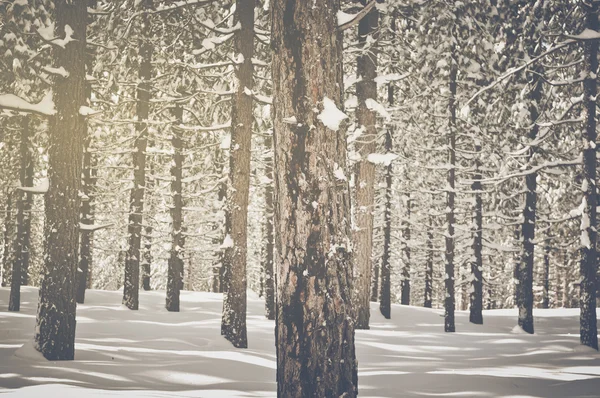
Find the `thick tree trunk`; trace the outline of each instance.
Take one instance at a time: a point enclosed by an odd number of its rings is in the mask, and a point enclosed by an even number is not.
[[[179,105],[174,108],[174,114],[177,125],[172,128],[173,161],[171,167],[171,192],[172,198],[171,217],[172,221],[171,226],[171,244],[170,257],[168,261],[168,277],[166,297],[166,309],[169,311],[178,312],[180,308],[180,291],[183,279],[183,263],[182,252],[184,244],[182,229],[183,196],[182,195],[182,180],[183,158],[182,131],[179,127],[183,122],[183,108]]]
[[[427,232],[427,254],[425,274],[425,282],[424,303],[424,307],[428,308],[432,308],[433,282],[433,263],[434,259],[433,242],[434,236],[431,230],[433,224],[433,220],[434,219],[430,218],[429,223],[429,228]]]
[[[445,310],[444,319],[444,325],[445,332],[455,332],[455,283],[454,279],[455,269],[454,259],[455,241],[455,182],[456,178],[455,174],[456,158],[456,114],[457,66],[452,59],[452,65],[450,70],[449,83],[450,94],[448,107],[449,111],[448,132],[448,160],[449,168],[447,176],[447,182],[448,186],[446,215],[447,229],[445,240],[445,293],[444,306]],[[455,56],[454,48],[451,55]]]
[[[247,300],[246,294],[247,286],[246,264],[247,258],[247,226],[250,167],[251,143],[253,123],[253,104],[252,97],[244,92],[253,88],[253,69],[252,60],[254,53],[254,11],[256,0],[237,0],[236,7],[236,18],[241,24],[241,28],[236,34],[235,42],[236,52],[243,56],[243,61],[236,70],[237,83],[237,91],[233,98],[229,180],[230,184],[228,192],[227,205],[230,218],[226,231],[226,239],[232,243],[225,245],[224,260],[229,272],[228,290],[224,297],[222,324],[222,334],[237,348],[247,348],[246,314]]]
[[[542,308],[548,309],[550,304],[549,290],[550,284],[550,251],[551,253],[550,239],[546,237],[545,241],[544,252],[544,259],[543,264],[544,262],[543,277],[543,284],[542,282],[543,287]]]
[[[76,303],[75,296],[78,255],[79,221],[80,202],[79,197],[83,151],[83,138],[85,134],[85,123],[79,111],[86,101],[85,78],[85,61],[87,6],[86,2],[74,2],[66,0],[54,1],[55,36],[64,37],[66,24],[72,28],[74,40],[69,42],[64,49],[54,47],[54,67],[64,67],[69,74],[67,78],[57,77],[54,86],[54,103],[57,114],[50,119],[49,128],[48,170],[49,188],[45,196],[44,261],[45,274],[40,289],[39,302],[34,339],[36,348],[49,360],[74,360],[74,352]]]
[[[1,284],[3,288],[9,285],[10,268],[12,264],[11,252],[10,248],[11,242],[11,236],[13,232],[13,219],[12,210],[13,193],[9,188],[6,192],[5,218],[4,219],[4,235],[2,263],[2,280]]]
[[[342,33],[337,30],[337,14],[340,8],[340,0],[305,1],[275,0],[272,4],[272,29],[274,101],[273,111],[275,138],[275,224],[277,252],[277,311],[276,334],[278,397],[355,397],[357,393],[357,366],[354,344],[354,314],[352,308],[352,269],[349,248],[351,238],[350,223],[350,195],[346,167],[346,139],[344,127],[338,128],[329,117],[339,114],[331,107],[343,104]],[[322,112],[325,106],[331,111]]]
[[[81,203],[81,224],[86,225],[93,225],[94,221],[93,208],[93,198],[96,181],[95,172],[91,170],[95,165],[92,160],[92,154],[90,151],[90,140],[87,138],[83,157],[82,184],[82,191],[84,196]],[[88,284],[89,274],[92,264],[92,251],[93,231],[84,230],[80,232],[80,251],[79,266],[77,274],[77,293],[76,297],[77,303],[84,303],[86,289]]]
[[[584,44],[584,61],[585,79],[583,83],[584,95],[584,123],[582,144],[583,166],[583,191],[581,223],[581,249],[580,272],[581,279],[580,296],[580,343],[598,350],[596,306],[597,250],[597,221],[596,156],[596,144],[597,134],[596,109],[598,58],[598,40],[586,40]],[[598,12],[600,7],[598,1],[593,1],[584,5],[586,13],[586,28],[592,31],[599,32]]]
[[[152,68],[151,63],[153,46],[149,40],[151,32],[150,22],[147,14],[143,14],[141,18],[142,24],[140,37],[139,56],[140,61],[139,70],[139,80],[137,91],[136,116],[137,114],[135,149],[133,156],[133,181],[134,185],[131,192],[128,228],[128,250],[125,265],[123,297],[123,304],[132,310],[137,310],[139,306],[139,280],[141,257],[141,240],[146,178],[146,154],[148,127],[146,122],[149,116],[149,109],[151,94],[151,81]],[[147,10],[153,8],[153,0],[144,0],[140,6]]]
[[[379,298],[380,304],[380,313],[387,319],[391,319],[391,243],[392,211],[392,195],[393,197],[392,184],[393,169],[392,162],[386,166],[385,177],[386,188],[385,193],[384,222],[384,237],[383,252],[381,266],[381,290]],[[393,151],[393,131],[390,125],[386,131],[385,140],[385,149],[388,154]],[[394,98],[394,88],[392,84],[388,84],[388,103],[393,106]]]
[[[373,238],[373,219],[374,197],[375,165],[367,159],[369,154],[376,152],[377,138],[376,113],[371,103],[377,100],[377,84],[375,80],[377,73],[377,52],[367,47],[368,37],[375,35],[378,29],[379,13],[375,7],[358,24],[358,37],[359,45],[364,48],[357,60],[357,74],[359,80],[356,84],[356,90],[358,105],[356,112],[358,127],[364,131],[356,143],[356,150],[361,158],[356,165],[355,184],[355,227],[353,235],[354,287],[355,296],[356,329],[369,329]],[[360,0],[361,4],[365,5],[368,0]]]
[[[14,244],[14,254],[12,271],[11,288],[9,300],[9,311],[20,311],[20,286],[27,283],[28,279],[26,274],[29,262],[30,220],[31,212],[32,194],[17,189],[17,213],[16,217],[17,235]],[[22,187],[30,187],[33,185],[32,160],[30,149],[30,119],[27,115],[22,118],[20,144],[20,162],[19,181]]]
[[[265,202],[266,210],[264,226],[265,230],[264,276],[265,312],[267,319],[275,320],[275,286],[274,271],[273,267],[274,263],[274,215],[273,213],[274,209],[273,198],[274,200],[273,177],[273,144],[271,135],[265,136],[265,149],[268,154],[263,161],[266,163],[265,172],[266,176],[269,180],[265,187]]]
[[[406,219],[404,222],[403,236],[404,244],[403,242],[404,262],[402,270],[401,287],[401,305],[410,305],[410,296],[411,288],[410,281],[411,253],[409,245],[411,230],[410,231],[411,202],[410,193],[409,193],[406,200]]]
[[[482,186],[481,182],[482,176],[480,169],[481,165],[481,144],[476,141],[475,148],[476,156],[474,181],[471,188],[475,193],[475,206],[473,210],[473,243],[472,245],[474,260],[471,264],[470,303],[470,322],[476,324],[483,324],[483,318],[482,314],[483,306],[483,260],[482,255],[483,233],[483,217]]]

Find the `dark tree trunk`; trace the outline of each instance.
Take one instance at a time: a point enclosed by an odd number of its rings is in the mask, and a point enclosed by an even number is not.
[[[584,194],[582,202],[583,211],[581,217],[581,249],[580,272],[581,277],[580,298],[580,343],[598,350],[596,302],[597,244],[597,221],[596,158],[596,140],[597,136],[596,127],[596,109],[598,58],[598,40],[586,40],[584,44],[584,61],[585,79],[583,83],[584,95],[584,120],[582,153],[583,157],[583,188]],[[598,1],[593,1],[584,4],[586,15],[586,28],[595,32],[599,31],[598,11],[600,7]]]
[[[4,231],[4,237],[2,263],[3,270],[2,275],[2,287],[8,286],[9,283],[10,267],[12,264],[10,245],[11,245],[11,236],[14,229],[12,211],[13,213],[12,204],[13,193],[10,189],[6,189],[6,204],[5,208]]]
[[[183,275],[183,261],[182,254],[184,243],[183,239],[182,226],[183,199],[182,190],[183,148],[181,135],[182,131],[179,127],[183,122],[183,108],[179,105],[174,108],[174,113],[176,124],[172,129],[173,162],[171,166],[171,189],[172,199],[171,216],[172,220],[171,229],[171,244],[170,257],[168,263],[168,277],[166,299],[166,310],[171,311],[178,312],[180,308],[180,290],[182,285]]]
[[[450,94],[448,108],[449,112],[448,129],[448,162],[450,166],[447,176],[447,182],[448,186],[446,215],[447,229],[445,240],[445,294],[444,305],[445,311],[444,318],[445,320],[444,325],[445,332],[455,332],[455,283],[454,279],[455,269],[454,259],[455,241],[455,190],[456,142],[456,114],[457,66],[452,59],[452,65],[450,70],[449,83]],[[452,53],[452,57],[456,56],[456,51],[453,47]]]
[[[86,103],[85,75],[85,62],[87,7],[86,2],[73,2],[66,0],[54,1],[55,36],[63,37],[66,24],[72,28],[74,41],[69,42],[64,49],[54,47],[54,66],[63,67],[69,74],[67,78],[57,77],[54,83],[54,103],[57,114],[50,118],[49,126],[48,167],[49,188],[45,196],[44,259],[45,274],[41,284],[34,340],[36,348],[49,360],[74,360],[76,316],[76,274],[78,259],[79,217],[80,205],[79,195],[83,152],[83,138],[85,134],[85,123],[78,110]]]
[[[431,230],[433,224],[433,220],[434,219],[430,218],[429,223],[427,234],[427,254],[425,276],[424,307],[428,308],[432,308],[433,281],[433,263],[434,259],[433,242],[434,236]]]
[[[266,176],[269,180],[265,187],[265,201],[266,211],[264,227],[265,229],[265,251],[264,268],[265,286],[264,290],[265,296],[265,312],[267,319],[275,320],[275,282],[273,269],[274,259],[274,236],[273,213],[274,209],[273,204],[274,194],[273,189],[274,179],[273,170],[273,144],[271,135],[267,135],[265,139],[265,149],[268,154],[263,161],[266,163],[265,172]]]
[[[403,243],[404,261],[402,270],[401,289],[401,305],[410,305],[410,267],[411,253],[409,245],[410,235],[411,231],[410,228],[411,206],[411,199],[409,193],[406,202],[406,219],[404,223],[403,235],[404,245]]]
[[[392,162],[386,166],[385,175],[386,188],[385,193],[384,222],[384,239],[383,252],[381,266],[381,290],[379,299],[380,303],[380,313],[387,319],[391,319],[391,243],[392,213],[392,195],[393,197],[392,184],[393,169]],[[385,140],[385,149],[387,153],[393,152],[393,129],[390,125],[386,131]],[[394,85],[388,84],[388,102],[390,106],[394,104]]]
[[[20,286],[27,283],[28,279],[26,275],[29,261],[30,222],[31,210],[32,194],[17,189],[17,213],[16,217],[17,235],[14,244],[14,254],[12,271],[11,288],[9,300],[9,311],[20,311]],[[29,116],[22,117],[20,144],[20,163],[19,180],[22,187],[31,187],[33,184],[33,171],[32,167],[33,163],[30,148],[30,120]]]
[[[222,220],[218,219],[223,206],[223,203],[226,198],[227,192],[227,184],[225,181],[227,177],[225,170],[225,163],[222,148],[218,147],[215,154],[216,163],[220,164],[220,174],[222,178],[219,184],[218,194],[217,198],[221,206],[218,210],[215,208],[215,219],[212,230],[221,232],[213,239],[212,243],[217,247],[219,247],[223,241],[225,229]],[[214,255],[216,259],[213,264],[212,286],[211,287],[213,292],[218,293],[224,293],[224,271],[223,252],[220,247]]]
[[[378,300],[379,289],[380,269],[380,262],[378,261],[374,261],[373,264],[373,272],[371,284],[371,294],[370,301],[373,302],[377,302]]]
[[[153,259],[152,254],[152,245],[153,227],[149,218],[147,218],[145,223],[144,232],[144,251],[143,251],[141,267],[142,273],[142,288],[146,291],[150,291],[151,287],[150,283],[151,279],[151,268]],[[144,199],[146,213],[150,213],[151,200],[150,200],[155,183],[153,163],[151,159],[147,159],[147,166],[149,169],[149,175],[147,175]],[[149,142],[149,146],[153,146],[153,142]]]
[[[95,173],[92,169],[95,165],[92,159],[92,154],[90,151],[90,140],[89,137],[86,141],[83,158],[82,183],[82,191],[84,196],[81,203],[81,224],[86,225],[93,225],[94,221],[93,208],[93,198],[96,181]],[[83,230],[80,233],[80,249],[79,268],[77,274],[77,293],[76,297],[77,303],[84,303],[85,299],[85,294],[88,283],[89,275],[92,264],[92,251],[93,231]]]
[[[374,197],[375,165],[367,159],[370,154],[376,152],[377,140],[376,111],[368,103],[377,100],[377,84],[375,80],[377,73],[377,52],[372,48],[366,48],[357,58],[357,74],[359,80],[356,84],[356,92],[358,103],[356,114],[358,128],[362,128],[363,132],[360,138],[356,143],[356,150],[362,158],[356,163],[355,186],[355,196],[356,200],[354,214],[356,227],[353,232],[354,289],[355,293],[356,329],[369,329],[373,238],[373,219]],[[367,44],[367,38],[378,31],[379,11],[374,7],[358,24],[358,37],[359,45],[364,48]],[[366,4],[368,0],[360,0],[362,5]]]
[[[139,81],[137,89],[136,116],[137,114],[135,149],[133,156],[134,177],[130,201],[130,210],[128,224],[128,235],[129,245],[125,265],[123,302],[129,309],[137,310],[139,306],[139,280],[141,257],[141,240],[146,178],[146,153],[148,130],[148,126],[146,122],[149,116],[149,109],[151,94],[151,79],[152,69],[151,65],[153,46],[149,40],[151,33],[150,22],[147,13],[140,16],[142,23],[139,48]],[[148,10],[153,8],[153,0],[143,0],[141,7]]]
[[[348,245],[351,238],[350,223],[350,195],[346,169],[346,128],[334,129],[324,126],[319,116],[325,104],[339,107],[343,102],[342,33],[337,30],[337,14],[340,8],[340,0],[305,1],[275,0],[272,4],[272,28],[274,105],[273,110],[275,139],[275,220],[277,263],[277,305],[276,336],[278,397],[355,397],[357,393],[357,366],[354,344],[354,314],[352,308],[352,265]],[[292,117],[296,118],[294,124],[285,121]]]
[[[549,308],[550,300],[549,293],[550,259],[550,254],[551,248],[550,243],[550,239],[546,238],[545,242],[544,251],[544,259],[543,282],[543,291],[542,304],[542,308],[547,309]]]
[[[237,0],[236,11],[236,18],[241,24],[241,29],[236,33],[235,44],[236,52],[243,55],[244,61],[237,67],[236,74],[238,81],[237,91],[233,98],[229,180],[230,184],[227,201],[229,220],[226,231],[226,240],[232,241],[230,245],[226,245],[224,255],[224,261],[229,272],[228,290],[224,298],[222,324],[222,334],[237,348],[247,348],[246,314],[247,300],[246,294],[247,286],[246,264],[247,258],[247,215],[250,175],[250,162],[253,121],[253,98],[244,91],[253,89],[253,69],[252,60],[254,53],[254,11],[256,0]]]
[[[478,141],[475,145],[476,156],[474,181],[471,188],[475,193],[475,208],[472,210],[474,215],[473,220],[474,229],[473,234],[473,242],[472,247],[474,256],[474,260],[471,264],[470,309],[470,322],[476,324],[483,324],[483,318],[482,314],[483,306],[483,261],[482,254],[483,232],[483,215],[482,186],[481,182],[482,176],[480,169],[481,165],[481,145]]]

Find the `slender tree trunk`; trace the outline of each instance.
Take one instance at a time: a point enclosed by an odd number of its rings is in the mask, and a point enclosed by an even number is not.
[[[455,269],[454,259],[455,241],[455,190],[456,142],[456,114],[457,68],[456,61],[452,59],[452,65],[450,70],[449,83],[450,93],[448,109],[449,109],[448,134],[448,162],[450,166],[447,176],[447,182],[448,186],[446,215],[447,229],[445,240],[446,251],[445,252],[445,297],[444,304],[445,312],[444,316],[445,322],[445,332],[455,332],[455,283],[454,279]],[[451,56],[456,57],[456,50],[453,48]]]
[[[403,236],[404,242],[403,249],[405,262],[404,262],[402,270],[401,289],[401,305],[410,305],[410,288],[411,290],[410,281],[411,253],[409,245],[411,230],[410,231],[411,202],[410,193],[409,193],[406,200],[406,219],[404,223]]]
[[[377,33],[378,28],[379,14],[377,9],[373,8],[358,24],[358,37],[359,43],[363,50],[357,60],[357,72],[359,80],[356,84],[356,92],[358,100],[358,106],[356,112],[358,128],[363,129],[363,133],[356,143],[356,150],[361,157],[356,166],[355,185],[355,227],[353,239],[355,307],[357,319],[356,324],[356,329],[369,329],[370,300],[372,261],[375,165],[367,159],[369,154],[376,152],[377,139],[376,113],[371,104],[377,100],[377,84],[375,80],[377,73],[377,52],[367,46],[367,38]],[[366,4],[368,0],[360,0],[362,5]]]
[[[432,217],[430,217],[429,222],[430,227],[427,232],[427,249],[428,249],[426,262],[425,279],[424,306],[424,307],[428,308],[432,308],[433,279],[433,264],[434,260],[433,241],[434,237],[431,230],[433,223]]]
[[[265,229],[265,257],[264,261],[265,279],[265,309],[267,319],[275,320],[275,285],[273,263],[274,265],[274,228],[273,221],[274,202],[273,204],[274,195],[273,184],[274,186],[273,163],[273,144],[271,135],[265,136],[265,149],[268,154],[264,160],[266,165],[265,172],[266,176],[269,180],[265,187],[265,201],[266,211],[264,227]]]
[[[9,311],[20,311],[20,287],[24,282],[27,283],[27,277],[22,275],[25,273],[25,264],[28,265],[29,255],[29,239],[30,219],[32,195],[21,190],[17,190],[17,214],[16,218],[17,234],[14,244],[14,254],[12,271],[11,288],[9,300]],[[33,180],[31,165],[32,163],[29,140],[30,140],[30,120],[29,116],[22,117],[20,144],[20,162],[19,181],[21,186],[28,187],[32,186]]]
[[[95,180],[96,180],[92,171],[92,155],[90,151],[90,140],[89,137],[86,141],[83,157],[82,184],[82,191],[84,196],[81,202],[81,224],[86,225],[93,225],[94,221],[92,199],[94,194]],[[88,274],[90,270],[92,262],[92,249],[93,231],[83,230],[80,233],[80,251],[79,266],[77,274],[78,279],[77,286],[77,293],[76,297],[77,303],[84,303],[85,299],[85,293],[87,286]]]
[[[237,0],[236,7],[236,18],[241,24],[241,28],[236,34],[235,42],[236,52],[243,56],[243,61],[236,70],[236,75],[238,84],[236,93],[233,98],[229,179],[230,183],[227,202],[230,219],[226,231],[226,240],[230,240],[232,244],[225,245],[224,261],[230,274],[227,293],[224,298],[222,324],[222,334],[237,348],[247,348],[246,313],[247,299],[246,295],[247,285],[246,265],[247,257],[247,224],[250,168],[251,143],[253,123],[253,98],[244,91],[253,89],[253,69],[252,60],[254,53],[254,11],[256,0]]]
[[[378,300],[379,289],[380,271],[380,264],[379,260],[373,262],[373,272],[371,284],[371,294],[370,301],[373,302],[377,302]]]
[[[222,148],[218,147],[215,154],[216,161],[221,165],[219,174],[223,177],[219,183],[218,196],[217,196],[220,206],[215,209],[215,220],[212,229],[221,233],[220,237],[218,233],[211,243],[217,247],[219,247],[223,241],[225,229],[222,216],[223,204],[227,194],[227,184],[226,182],[227,176],[225,172],[225,163]],[[216,293],[224,293],[224,269],[223,252],[220,247],[214,255],[216,259],[213,264],[212,286],[211,287],[212,291]]]
[[[480,169],[481,165],[481,145],[478,140],[475,145],[476,156],[474,181],[471,188],[475,193],[475,204],[473,222],[474,231],[472,248],[474,256],[474,260],[471,264],[470,309],[470,322],[476,324],[483,324],[483,318],[482,314],[483,306],[483,261],[482,254],[483,232],[483,218],[482,214],[483,210],[482,193],[482,186],[481,182],[482,176]]]
[[[381,290],[379,299],[380,303],[380,313],[387,319],[391,319],[391,243],[392,211],[392,199],[393,193],[392,189],[393,167],[391,162],[386,166],[385,175],[386,188],[385,193],[384,222],[384,239],[383,252],[381,266]],[[386,131],[385,140],[385,149],[387,153],[393,152],[393,129],[390,125]],[[394,98],[394,86],[388,83],[388,103],[393,106]]]
[[[13,220],[12,211],[13,213],[12,204],[13,193],[10,189],[6,189],[6,204],[5,208],[4,231],[3,258],[2,256],[3,261],[2,265],[3,269],[2,276],[2,287],[8,286],[10,279],[9,280],[10,272],[10,267],[12,264],[10,245],[12,240],[11,241],[11,236],[13,232]]]
[[[184,242],[183,243],[182,224],[183,201],[182,190],[182,177],[183,159],[182,130],[179,128],[183,122],[183,108],[177,104],[174,110],[174,114],[177,125],[172,127],[172,145],[174,153],[171,168],[171,189],[172,199],[171,216],[172,220],[171,229],[171,244],[170,257],[168,263],[168,277],[166,299],[166,310],[171,311],[178,312],[180,308],[180,290],[182,285],[183,275],[183,262],[182,253]]]
[[[583,190],[581,225],[581,249],[580,272],[581,277],[580,300],[580,343],[598,350],[596,303],[597,251],[597,221],[596,158],[596,142],[597,134],[596,109],[598,58],[598,40],[585,40],[584,45],[584,61],[585,79],[583,83],[584,95],[584,120],[582,153],[583,157]],[[598,13],[600,6],[599,1],[592,1],[584,4],[586,15],[586,28],[595,32],[599,31]]]
[[[129,245],[126,258],[124,283],[123,304],[132,310],[137,310],[139,306],[139,280],[141,257],[141,240],[146,178],[146,153],[148,130],[147,122],[149,115],[149,109],[151,94],[151,82],[152,68],[151,64],[153,47],[150,41],[151,29],[149,18],[147,14],[143,14],[141,18],[142,24],[140,37],[139,54],[140,63],[139,68],[139,82],[137,88],[136,116],[137,114],[135,149],[133,156],[134,177],[130,201],[130,209],[128,227],[128,235]],[[140,6],[146,10],[153,9],[153,0],[143,0]]]
[[[143,260],[141,264],[142,274],[142,288],[146,291],[151,290],[150,280],[151,282],[151,267],[153,259],[152,254],[152,243],[153,227],[150,219],[147,217],[144,228],[144,249],[142,257]],[[155,183],[153,163],[148,158],[147,162],[149,170],[149,176],[147,174],[144,200],[146,209],[146,214],[150,212],[151,201],[150,200]],[[152,141],[148,145],[153,146]]]
[[[65,78],[57,77],[54,83],[54,103],[57,114],[50,118],[49,129],[48,170],[49,188],[45,196],[44,259],[45,274],[41,284],[34,339],[36,348],[49,360],[74,360],[74,352],[76,303],[75,299],[76,281],[76,272],[78,260],[79,217],[80,205],[79,195],[83,152],[83,138],[85,134],[85,124],[79,112],[81,106],[85,105],[85,63],[87,6],[86,2],[73,2],[66,0],[56,0],[54,4],[55,36],[64,37],[66,24],[72,28],[74,40],[65,45],[65,49],[58,47],[54,48],[54,66],[65,68],[69,75]]]
[[[543,264],[544,262],[543,277],[543,287],[542,308],[547,309],[549,308],[550,300],[549,292],[550,282],[550,253],[551,251],[550,240],[548,237],[545,239],[544,252],[544,259]]]
[[[276,193],[275,224],[278,266],[277,273],[277,300],[276,335],[278,397],[355,397],[357,393],[357,366],[354,344],[354,315],[352,307],[352,269],[349,248],[351,238],[350,223],[350,195],[346,169],[346,127],[339,128],[327,118],[321,118],[324,107],[340,106],[343,102],[342,33],[337,30],[337,14],[340,8],[340,0],[305,1],[275,0],[272,4],[273,89],[274,97],[275,189]],[[294,123],[285,122],[292,117],[296,119]]]

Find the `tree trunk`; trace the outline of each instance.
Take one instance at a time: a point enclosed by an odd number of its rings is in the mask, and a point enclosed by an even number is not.
[[[228,290],[224,298],[222,325],[222,334],[237,348],[247,348],[246,315],[247,299],[246,295],[247,285],[246,264],[247,258],[247,223],[250,174],[250,162],[253,121],[253,98],[244,91],[253,89],[253,69],[252,60],[254,53],[254,11],[256,0],[237,0],[236,11],[236,18],[241,24],[241,29],[236,32],[235,43],[236,53],[243,55],[243,61],[236,70],[237,83],[237,91],[233,98],[229,179],[230,183],[227,202],[230,221],[227,226],[226,237],[232,242],[225,247],[225,262],[228,266],[229,276]]]
[[[431,216],[429,220],[429,225],[427,233],[427,249],[428,249],[426,262],[425,279],[424,306],[424,307],[428,308],[432,308],[433,281],[433,265],[434,259],[433,242],[434,236],[431,230],[433,223],[433,219]]]
[[[473,242],[472,247],[474,256],[474,260],[471,264],[470,309],[470,322],[476,324],[483,324],[483,318],[482,314],[483,306],[483,260],[482,255],[483,233],[483,217],[482,186],[481,182],[482,176],[480,168],[481,166],[481,144],[477,140],[475,147],[476,156],[474,181],[471,188],[475,193],[475,204],[473,222],[474,231],[473,232]]]
[[[448,132],[448,162],[450,166],[447,176],[447,182],[448,186],[446,215],[447,229],[445,240],[445,295],[444,304],[445,312],[444,316],[445,322],[444,324],[445,332],[455,332],[455,287],[454,274],[455,268],[454,261],[455,239],[455,190],[456,142],[456,115],[457,67],[456,62],[453,58],[449,78],[449,82],[450,94],[448,107],[449,111]],[[456,51],[453,47],[451,56],[454,58]]]
[[[145,223],[144,232],[144,251],[143,251],[141,267],[142,273],[142,288],[146,291],[150,291],[151,287],[150,283],[151,279],[151,267],[153,259],[152,254],[152,243],[153,227],[149,218],[147,218]],[[146,175],[146,183],[144,199],[146,213],[150,213],[151,200],[150,200],[155,183],[153,162],[149,158],[147,161],[147,165],[149,169],[149,175]],[[153,146],[153,142],[149,142],[148,145]]]
[[[392,199],[393,193],[392,189],[393,167],[391,162],[386,166],[385,175],[386,188],[385,193],[384,224],[384,237],[383,252],[381,266],[381,290],[379,299],[380,303],[380,313],[387,319],[391,319],[391,243],[392,213]],[[385,150],[388,154],[393,151],[393,129],[390,125],[386,131],[385,140]],[[390,106],[394,104],[394,86],[388,83],[388,102]]]
[[[11,236],[13,232],[12,207],[12,201],[13,193],[10,189],[6,189],[6,204],[5,208],[4,231],[4,236],[3,253],[2,260],[3,258],[2,269],[2,287],[6,287],[9,283],[10,267],[12,264],[10,245],[12,240]]]
[[[217,148],[215,155],[216,162],[221,165],[219,175],[223,176],[218,184],[219,187],[217,196],[220,206],[214,209],[215,219],[212,227],[213,231],[219,231],[222,235],[216,234],[216,237],[212,241],[213,245],[219,247],[223,241],[225,229],[220,215],[223,209],[223,203],[226,198],[227,192],[227,184],[225,181],[227,177],[225,171],[225,163],[222,148],[218,147]],[[212,291],[216,293],[224,293],[224,271],[223,252],[220,247],[214,255],[216,259],[213,264],[212,286],[211,287]]]
[[[266,176],[269,180],[265,187],[265,201],[266,211],[264,227],[265,229],[265,257],[264,261],[265,279],[264,283],[265,287],[264,291],[265,295],[265,311],[267,319],[275,320],[275,284],[273,268],[274,260],[274,229],[273,220],[274,216],[273,212],[274,210],[273,201],[274,197],[273,186],[273,144],[271,135],[265,136],[265,149],[268,154],[263,161],[266,163],[265,172]]]
[[[124,281],[123,304],[132,310],[137,310],[139,306],[139,280],[141,257],[141,237],[144,206],[144,199],[146,180],[146,154],[148,127],[147,122],[149,115],[149,109],[151,94],[151,81],[152,68],[151,64],[153,45],[149,40],[151,33],[150,22],[147,13],[141,16],[142,23],[139,48],[139,81],[137,89],[136,116],[137,114],[135,149],[133,156],[134,177],[130,201],[130,209],[128,227],[128,248],[125,266]],[[141,7],[146,10],[153,9],[153,0],[143,0]]]
[[[409,245],[410,237],[411,198],[409,193],[405,203],[406,203],[406,216],[407,218],[404,223],[403,236],[404,243],[403,246],[404,257],[405,261],[402,268],[401,289],[401,305],[410,305],[410,267],[411,253]]]
[[[598,350],[596,305],[597,241],[597,219],[596,164],[596,109],[598,58],[598,40],[585,40],[584,45],[584,61],[585,79],[583,83],[584,95],[584,120],[582,153],[583,157],[583,192],[581,224],[581,249],[580,272],[581,277],[580,298],[580,343]],[[588,4],[584,3],[586,14],[586,28],[595,32],[599,31],[598,11],[600,7],[598,1],[592,1]]]
[[[45,196],[44,261],[45,273],[40,289],[39,301],[34,340],[36,349],[42,353],[47,360],[74,360],[76,315],[75,291],[76,287],[76,272],[78,260],[79,217],[80,205],[79,195],[83,152],[83,138],[85,134],[85,123],[79,111],[86,101],[85,78],[85,61],[87,6],[86,2],[74,2],[66,0],[54,1],[55,36],[64,37],[66,24],[72,28],[74,40],[69,42],[64,48],[54,47],[54,67],[64,67],[69,74],[67,78],[57,77],[54,83],[54,103],[57,114],[50,118],[49,126],[48,167],[49,188]]]
[[[342,34],[337,28],[337,14],[340,8],[340,0],[305,1],[275,0],[272,4],[272,29],[274,100],[275,185],[276,193],[275,223],[278,265],[277,274],[277,311],[276,334],[278,397],[355,397],[357,393],[357,366],[354,344],[354,314],[352,308],[352,269],[349,248],[351,236],[350,225],[350,195],[346,171],[346,129],[329,120],[330,112],[321,113],[324,108],[338,107],[343,103]]]
[[[358,105],[356,112],[358,128],[364,129],[362,135],[356,142],[356,150],[361,158],[356,164],[355,185],[355,227],[353,235],[354,287],[355,293],[356,329],[369,329],[371,276],[372,268],[373,222],[375,165],[367,159],[369,154],[376,152],[377,140],[376,112],[370,104],[377,99],[377,84],[375,80],[377,73],[377,53],[367,46],[369,36],[375,35],[378,29],[379,11],[374,7],[358,24],[358,38],[359,44],[363,49],[357,60],[357,69],[358,81],[356,85],[356,90]],[[359,0],[364,7],[368,0]]]
[[[172,130],[173,162],[171,166],[171,189],[172,199],[171,216],[172,220],[171,229],[171,244],[170,257],[168,263],[168,277],[166,299],[166,310],[171,311],[178,312],[180,308],[180,290],[182,285],[183,275],[183,263],[182,252],[184,244],[183,240],[182,227],[183,198],[182,193],[182,177],[183,159],[182,130],[179,128],[183,122],[183,108],[178,104],[174,110],[174,114],[176,121],[176,126],[173,126]]]
[[[544,259],[543,263],[544,263],[542,287],[543,287],[542,308],[547,309],[549,308],[550,300],[549,293],[550,277],[549,279],[550,267],[550,253],[551,249],[549,237],[545,240],[544,253]]]
[[[28,283],[25,266],[29,264],[30,219],[31,213],[32,194],[17,189],[17,213],[16,217],[17,235],[14,244],[14,252],[10,295],[9,300],[9,311],[20,311],[20,285]],[[22,187],[31,187],[33,184],[32,156],[30,150],[30,120],[29,116],[22,117],[20,144],[20,162],[19,181]]]
[[[90,141],[89,137],[86,141],[83,158],[82,183],[82,191],[84,196],[81,203],[81,224],[86,225],[93,225],[94,221],[93,208],[93,198],[96,180],[92,167],[94,167],[92,160],[92,154],[90,151]],[[80,232],[80,251],[79,266],[77,274],[78,278],[76,299],[78,303],[84,303],[86,289],[92,262],[92,249],[93,231],[84,230]]]
[[[371,294],[370,301],[373,302],[377,302],[378,300],[379,289],[380,269],[380,264],[379,260],[373,262],[373,272],[371,284]]]

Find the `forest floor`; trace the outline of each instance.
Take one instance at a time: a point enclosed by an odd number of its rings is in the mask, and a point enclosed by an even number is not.
[[[220,293],[182,292],[182,312],[169,314],[164,308],[164,291],[140,292],[140,311],[130,311],[121,305],[121,292],[88,290],[85,304],[77,307],[76,361],[47,362],[31,348],[38,294],[36,288],[22,287],[22,312],[7,313],[9,289],[0,288],[0,398],[17,397],[149,397],[153,398],[196,397],[263,397],[276,395],[275,373],[274,322],[263,317],[264,302],[253,293],[249,293],[248,310],[249,349],[234,349],[220,334],[222,300]],[[516,310],[485,311],[483,327],[469,324],[467,312],[457,312],[457,333],[444,334],[442,311],[406,306],[394,306],[389,321],[380,316],[377,306],[372,304],[371,330],[357,331],[356,343],[359,366],[359,393],[366,397],[600,397],[600,354],[579,346],[578,309],[534,310],[536,335],[515,332]]]

